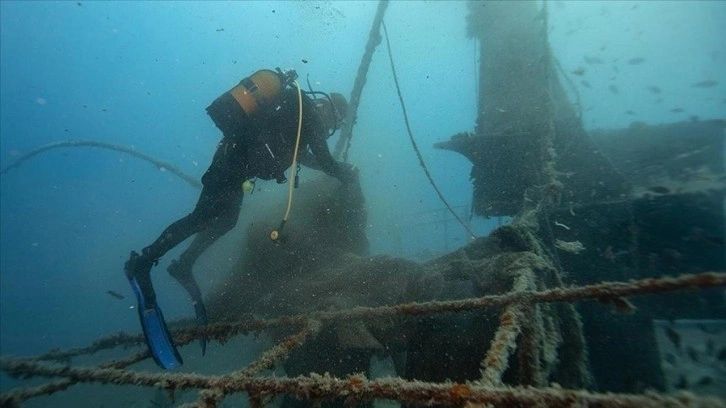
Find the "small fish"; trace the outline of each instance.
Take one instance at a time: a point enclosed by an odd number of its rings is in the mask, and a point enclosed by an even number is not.
[[[640,57],[636,57],[629,60],[628,61],[629,64],[632,65],[638,65],[643,63],[644,61],[645,63],[645,59]]]
[[[659,94],[662,92],[661,88],[660,88],[656,86],[650,85],[646,87],[646,89],[655,94]]]
[[[106,293],[113,297],[117,299],[122,300],[124,299],[124,296],[112,290],[108,290]]]
[[[709,376],[704,376],[699,379],[696,384],[700,386],[705,386],[713,384],[714,382],[713,378]]]
[[[719,246],[721,247],[726,246],[726,243],[723,238],[715,236],[710,235],[706,235],[702,237],[705,242],[711,245],[715,246]]]
[[[630,115],[635,115],[635,112],[631,110],[627,110],[626,109],[625,114]]]
[[[226,29],[222,28],[218,28],[217,30],[216,28],[216,32],[222,32]]]
[[[603,60],[597,57],[590,57],[586,56],[584,57],[585,63],[586,63],[590,65],[597,64],[603,64],[604,62]]]
[[[305,64],[309,63],[308,62],[308,61],[309,60],[305,59],[300,60]]]
[[[707,355],[712,355],[715,349],[715,346],[713,340],[709,339],[706,343],[706,351]]]
[[[581,83],[584,87],[592,89],[591,88],[591,86],[589,82],[584,80],[582,80]]]
[[[678,382],[674,384],[674,387],[678,389],[687,389],[688,387],[688,383],[684,375],[680,375],[679,378]]]
[[[698,324],[697,325],[698,329],[708,334],[719,334],[720,330],[712,328],[704,324],[700,323]],[[692,235],[699,235],[704,233],[703,229],[697,228],[693,228],[691,231]],[[695,152],[699,153],[705,150],[706,148],[702,149],[700,149]]]
[[[619,94],[619,90],[616,85],[612,84],[610,85],[609,86],[609,90],[614,94]]]
[[[713,80],[706,80],[693,84],[692,87],[703,88],[709,88],[714,87],[719,84],[718,83],[717,81]]]
[[[684,112],[684,109],[682,108],[674,108],[670,110],[671,112],[676,113],[680,113]]]
[[[684,237],[684,241],[693,241],[721,247],[726,246],[726,242],[722,236],[716,236],[708,233],[708,232],[701,228],[693,227],[690,231],[688,236]],[[715,331],[709,331],[704,328],[703,331],[710,334],[716,334],[721,331],[717,329]]]
[[[681,336],[673,329],[669,327],[667,327],[665,331],[666,335],[671,342],[672,342],[676,349],[680,351],[681,343]]]
[[[696,363],[699,362],[699,359],[697,351],[692,347],[688,347],[686,351],[689,358]]]
[[[586,70],[582,67],[579,67],[572,71],[571,72],[572,74],[580,76],[584,75],[585,71]]]
[[[716,357],[717,357],[718,360],[722,362],[726,362],[726,347],[722,347]]]
[[[659,194],[666,194],[670,193],[670,191],[667,187],[659,186],[654,186],[647,189],[650,191]]]

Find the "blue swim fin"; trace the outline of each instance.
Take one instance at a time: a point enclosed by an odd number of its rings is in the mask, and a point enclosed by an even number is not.
[[[179,367],[184,363],[176,348],[173,344],[163,317],[162,311],[155,302],[147,302],[145,299],[136,277],[128,277],[138,301],[138,311],[145,338],[154,360],[161,368],[168,370],[174,369]]]

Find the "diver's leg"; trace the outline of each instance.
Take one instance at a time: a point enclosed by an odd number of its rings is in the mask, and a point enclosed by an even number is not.
[[[167,269],[171,276],[181,283],[190,294],[193,300],[201,299],[198,286],[194,280],[192,272],[192,267],[200,255],[215,242],[229,231],[236,225],[239,212],[243,197],[243,193],[240,187],[240,190],[228,192],[225,202],[225,207],[206,229],[198,233],[190,245],[181,255],[178,260],[173,260]],[[217,206],[218,212],[221,206]]]
[[[151,267],[155,264],[157,259],[170,249],[203,227],[202,223],[198,215],[192,213],[169,226],[153,244],[143,250],[141,256],[133,250],[125,266],[125,272],[138,301],[138,312],[147,345],[155,362],[164,369],[171,369],[181,366],[183,362],[180,354],[174,345],[160,309],[157,304],[150,274]],[[202,305],[197,315],[201,315],[207,318]],[[204,352],[206,342],[202,343]]]
[[[236,225],[236,218],[239,210],[237,209],[234,214],[226,215],[216,219],[210,227],[198,233],[190,245],[180,256],[178,260],[172,261],[176,268],[191,269],[193,265],[202,253],[215,242],[229,231]]]
[[[150,274],[151,269],[164,254],[191,236],[208,228],[218,217],[218,200],[219,194],[215,186],[204,186],[198,202],[193,212],[168,226],[152,244],[144,248],[139,255],[135,250],[131,252],[129,260],[125,263],[125,271],[128,278],[135,278],[144,297],[148,301],[154,303],[155,296],[151,281]]]
[[[140,254],[134,251],[131,252],[129,260],[125,263],[125,272],[129,278],[136,278],[143,295],[146,300],[152,303],[155,301],[155,295],[151,284],[150,273],[151,268],[158,260],[164,254],[187,238],[201,229],[202,225],[194,214],[190,214],[185,217],[175,222],[165,229],[163,233],[150,245],[144,248]]]
[[[231,138],[225,137],[219,145],[209,168],[202,178],[203,188],[196,206],[192,213],[170,225],[152,244],[142,250],[141,256],[133,250],[125,266],[125,272],[139,303],[138,312],[146,342],[156,363],[164,369],[172,369],[183,364],[182,359],[172,341],[161,311],[156,302],[155,294],[150,276],[150,270],[160,257],[192,235],[208,228],[224,211],[228,206],[217,204],[224,204],[237,195],[230,195],[234,190],[239,191],[241,204],[241,185],[246,167],[245,162],[247,154],[246,147],[238,142],[239,138]],[[198,323],[206,324],[206,312],[198,288],[194,282],[195,290],[192,294]],[[206,339],[202,338],[201,343],[203,355],[206,347]]]
[[[126,273],[141,279],[148,275],[152,266],[165,254],[170,250],[194,234],[204,229],[207,223],[203,213],[198,212],[195,208],[195,211],[168,226],[152,244],[144,248],[140,254],[133,251],[129,260],[126,265]]]
[[[238,143],[232,138],[225,138],[220,143],[210,166],[202,178],[203,188],[195,208],[192,213],[170,225],[162,233],[152,244],[143,249],[140,255],[133,251],[125,266],[127,276],[136,276],[140,284],[145,283],[141,288],[148,287],[144,294],[153,295],[150,283],[150,268],[166,253],[194,234],[204,230],[216,222],[217,218],[230,217],[227,213],[233,208],[235,220],[241,204],[242,196],[241,184],[244,178],[243,171],[246,158],[246,148]]]

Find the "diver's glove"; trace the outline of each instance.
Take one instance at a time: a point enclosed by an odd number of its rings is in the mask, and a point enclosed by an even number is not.
[[[191,266],[175,260],[173,260],[167,270],[185,289],[191,297],[195,312],[196,321],[199,326],[206,326],[208,322],[207,317],[206,309],[202,298],[201,291],[191,271]],[[198,340],[204,357],[206,351],[207,337],[203,337]]]
[[[347,184],[352,183],[357,181],[359,176],[359,170],[351,164],[346,162],[337,162],[338,171],[336,177],[341,183]]]
[[[168,330],[161,310],[156,303],[155,295],[150,276],[150,270],[153,262],[132,250],[129,260],[125,263],[125,272],[138,301],[138,312],[146,342],[154,360],[160,367],[168,370],[180,367],[183,361],[172,341],[172,338]]]

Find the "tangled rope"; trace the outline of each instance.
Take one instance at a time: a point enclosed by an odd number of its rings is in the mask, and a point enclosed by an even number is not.
[[[506,330],[515,330],[514,338],[521,330],[520,325],[507,318],[513,307],[526,309],[540,303],[567,302],[594,299],[606,304],[618,305],[627,296],[663,293],[687,289],[701,289],[726,286],[726,273],[707,272],[698,274],[620,282],[608,282],[584,286],[532,291],[530,278],[523,274],[510,293],[462,300],[404,304],[384,307],[360,307],[334,312],[319,312],[267,320],[248,319],[234,323],[221,323],[202,328],[178,330],[174,336],[176,343],[182,345],[204,336],[224,341],[234,335],[276,327],[302,327],[301,331],[284,339],[243,370],[220,376],[205,376],[197,374],[133,372],[124,368],[150,356],[145,352],[135,354],[123,360],[116,360],[93,367],[75,367],[42,360],[67,358],[71,356],[139,342],[139,337],[120,334],[99,340],[91,347],[77,350],[73,353],[56,351],[37,358],[0,358],[0,368],[13,377],[63,377],[62,380],[39,386],[13,390],[0,396],[0,406],[17,406],[27,399],[55,392],[79,383],[130,384],[167,389],[172,396],[175,389],[200,389],[199,400],[187,407],[215,407],[230,392],[248,392],[251,400],[259,402],[263,397],[285,394],[313,401],[342,396],[353,402],[365,401],[380,398],[412,403],[460,405],[466,402],[488,404],[493,406],[530,405],[561,407],[577,405],[596,407],[726,407],[726,402],[718,399],[697,397],[687,394],[672,396],[657,394],[636,395],[616,394],[599,394],[553,387],[538,388],[504,387],[498,381],[505,364],[494,364],[496,360],[507,360],[513,347],[498,347],[495,341],[482,364],[484,368],[484,381],[464,384],[412,382],[397,378],[371,381],[358,375],[342,379],[316,374],[297,378],[257,377],[261,370],[270,368],[285,358],[289,352],[317,333],[324,324],[332,322],[426,315],[437,313],[459,312],[505,306],[501,321],[510,323],[508,328],[503,328],[502,344],[510,344],[513,340]]]

